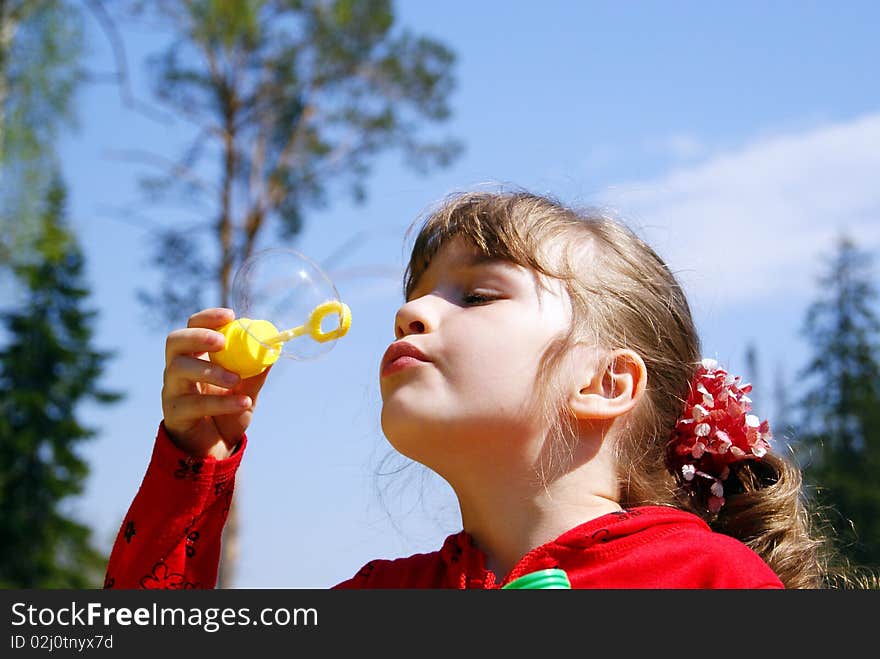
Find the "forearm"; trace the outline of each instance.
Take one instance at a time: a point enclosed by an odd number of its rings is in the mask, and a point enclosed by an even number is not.
[[[105,581],[106,588],[212,588],[216,584],[222,533],[232,499],[235,475],[246,443],[243,437],[237,452],[227,459],[193,458],[178,449],[169,439],[164,429],[160,427],[149,466],[139,489],[121,525],[109,559]]]

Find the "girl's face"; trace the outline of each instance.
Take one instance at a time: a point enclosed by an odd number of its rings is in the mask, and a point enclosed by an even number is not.
[[[396,341],[388,349],[380,366],[380,385],[383,402],[382,427],[390,442],[402,453],[442,474],[470,463],[467,456],[498,461],[509,459],[518,451],[527,459],[536,448],[526,440],[544,435],[542,415],[535,413],[535,403],[541,389],[536,384],[542,357],[552,342],[565,334],[571,323],[571,304],[561,282],[539,277],[532,271],[507,262],[488,259],[462,240],[454,240],[440,249],[416,285],[409,300],[398,310],[395,320]]]

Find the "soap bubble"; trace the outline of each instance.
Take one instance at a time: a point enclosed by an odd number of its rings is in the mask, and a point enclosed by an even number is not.
[[[231,300],[236,317],[270,321],[280,332],[308,325],[313,312],[320,305],[332,301],[341,302],[337,289],[327,274],[312,260],[298,251],[288,248],[271,248],[255,253],[243,262],[237,271],[231,286]],[[333,348],[337,340],[317,341],[307,332],[280,344],[282,357],[300,361],[314,359],[323,355]],[[320,320],[320,332],[331,333],[340,326],[342,319],[338,313],[331,311]]]

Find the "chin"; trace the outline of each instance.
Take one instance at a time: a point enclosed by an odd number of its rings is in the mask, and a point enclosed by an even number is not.
[[[391,410],[387,405],[382,408],[381,421],[381,427],[384,435],[393,448],[406,457],[423,464],[430,461],[431,448],[438,437],[442,437],[444,434],[437,419],[432,419],[410,414],[403,414],[396,410]]]

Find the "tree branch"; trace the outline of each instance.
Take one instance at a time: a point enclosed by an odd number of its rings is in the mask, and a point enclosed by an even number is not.
[[[94,16],[110,45],[117,71],[109,76],[113,78],[118,85],[123,104],[152,119],[167,124],[172,123],[173,119],[170,115],[161,111],[146,103],[139,101],[134,95],[131,89],[127,56],[124,44],[115,23],[101,0],[84,0],[85,4]]]

